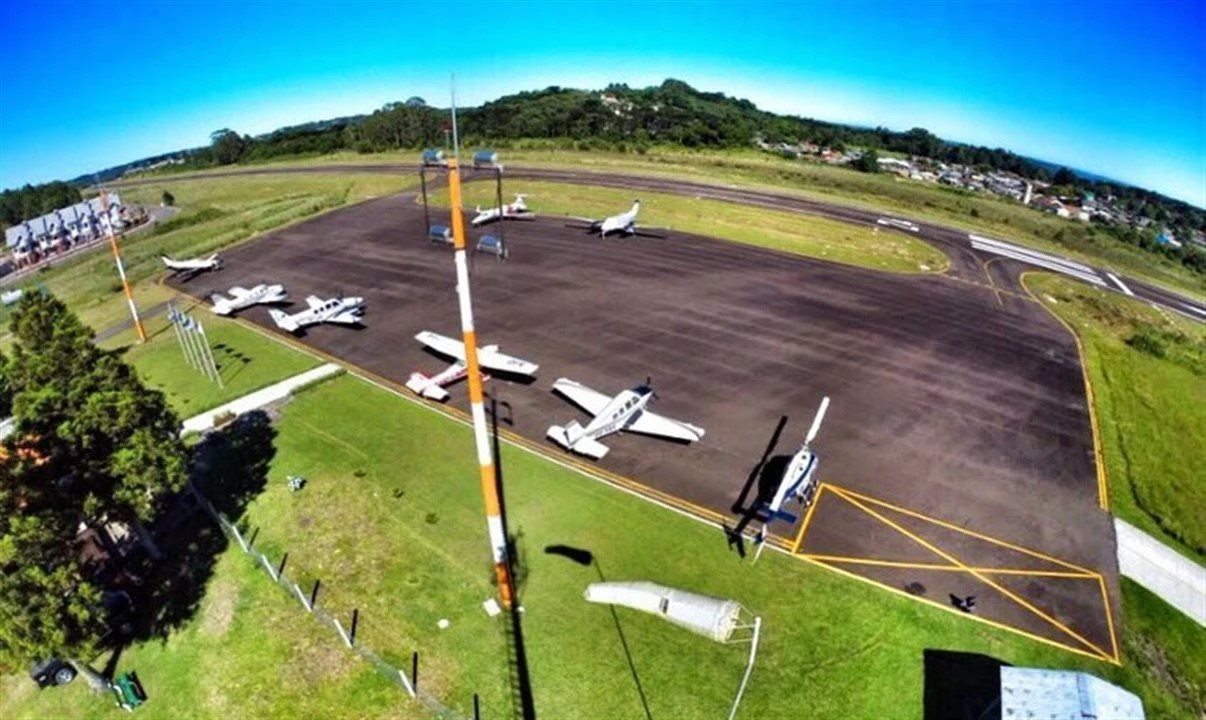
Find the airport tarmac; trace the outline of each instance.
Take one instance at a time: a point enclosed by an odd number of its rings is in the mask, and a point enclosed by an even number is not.
[[[511,405],[514,431],[561,454],[544,436],[548,426],[588,417],[548,389],[557,377],[569,377],[608,395],[651,379],[658,396],[654,411],[706,428],[702,443],[682,445],[630,434],[602,439],[612,450],[599,466],[736,519],[747,481],[762,459],[795,452],[822,396],[833,401],[815,446],[821,456],[820,477],[833,485],[1000,541],[1030,548],[1101,575],[1111,598],[1118,597],[1111,517],[1099,508],[1093,437],[1074,337],[1038,304],[987,282],[983,262],[954,231],[922,233],[951,256],[952,268],[943,276],[880,273],[671,231],[666,239],[592,237],[554,217],[506,224],[510,261],[479,255],[471,261],[479,341],[541,365],[538,381],[529,385],[491,379],[486,391]],[[302,342],[401,384],[415,369],[430,374],[446,366],[412,338],[420,329],[459,335],[451,247],[429,243],[414,192],[335,211],[224,252],[224,269],[177,286],[200,299],[234,285],[284,283],[299,310],[307,295],[362,294],[367,304],[364,330],[327,326],[310,328]],[[822,556],[835,547],[864,558],[891,560],[905,552],[914,569],[857,571],[862,576],[897,589],[923,584],[929,600],[978,593],[984,617],[1072,647],[1064,626],[1108,656],[1114,640],[1100,588],[1041,573],[1019,585],[1016,594],[1041,612],[1031,614],[977,573],[926,570],[916,552],[950,566],[950,560],[907,533],[874,531],[827,519],[819,511],[800,551]],[[1015,562],[1017,553],[990,542],[973,547],[957,533],[933,542],[970,567]],[[263,307],[244,311],[244,318],[277,332]],[[467,409],[464,385],[450,387],[453,405]],[[1013,260],[1004,260],[1001,281],[1017,283]],[[787,419],[773,449],[766,449],[784,415]],[[792,540],[798,529],[780,526],[773,531]],[[775,201],[762,192],[754,203]]]

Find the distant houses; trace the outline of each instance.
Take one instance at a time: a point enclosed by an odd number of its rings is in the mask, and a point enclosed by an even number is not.
[[[77,203],[25,221],[5,229],[5,248],[11,252],[14,264],[19,268],[33,264],[50,254],[68,247],[91,242],[109,233],[122,230],[128,223],[128,212],[117,193],[107,192],[107,199],[99,197]]]

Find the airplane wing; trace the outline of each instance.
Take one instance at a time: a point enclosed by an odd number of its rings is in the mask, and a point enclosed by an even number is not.
[[[306,298],[307,305],[311,310],[316,309],[324,304],[324,301],[316,296],[311,295]]]
[[[431,331],[422,331],[415,335],[415,339],[439,353],[464,361],[464,347],[463,342],[447,337]]]
[[[534,376],[539,365],[518,358],[507,355],[496,350],[479,349],[478,357],[480,366],[494,371]]]
[[[346,310],[330,316],[324,319],[327,322],[331,322],[350,325],[362,323],[360,316],[353,311]]]
[[[228,293],[236,299],[241,299],[250,294],[250,291],[240,286],[230,287]]]
[[[612,399],[612,398],[597,392],[581,384],[565,378],[559,378],[554,384],[553,389],[567,397],[571,401],[585,410],[593,416],[598,414]]]
[[[691,442],[698,441],[705,435],[704,429],[690,424],[665,417],[645,410],[625,429],[637,433],[667,437]]]

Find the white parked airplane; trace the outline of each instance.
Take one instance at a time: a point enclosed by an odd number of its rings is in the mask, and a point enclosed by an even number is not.
[[[204,271],[221,269],[221,261],[217,253],[205,258],[200,258],[188,260],[174,260],[166,256],[161,256],[161,259],[165,266],[176,274],[182,274],[190,277]]]
[[[514,203],[502,205],[501,210],[497,207],[491,207],[484,210],[480,205],[476,207],[476,216],[472,219],[471,224],[477,226],[492,222],[499,219],[500,215],[504,219],[520,219],[524,220],[535,219],[535,215],[529,211],[525,202],[526,194],[516,194]]]
[[[455,358],[456,362],[435,376],[429,377],[419,372],[412,373],[406,384],[407,388],[425,397],[439,401],[446,400],[449,396],[443,387],[467,376],[463,342],[429,331],[423,331],[416,334],[415,338],[437,353]],[[478,360],[481,367],[490,370],[519,375],[534,376],[538,368],[536,364],[500,353],[496,344],[478,348]]]
[[[600,237],[605,237],[610,233],[621,233],[627,236],[640,235],[650,237],[663,237],[661,236],[643,232],[637,228],[635,221],[640,209],[640,202],[638,198],[627,212],[607,217],[601,220],[582,217],[572,218],[587,223],[586,230],[591,233],[599,233]]]
[[[816,492],[815,474],[819,463],[819,456],[809,448],[818,433],[831,399],[825,395],[820,405],[802,446],[795,454],[785,470],[773,498],[762,508],[767,517],[755,541],[760,545],[757,555],[760,555],[767,531],[767,525],[775,520],[783,520],[789,523],[796,522],[797,516],[782,509],[784,504],[791,499],[798,499],[804,509],[811,504]]]
[[[648,382],[630,390],[625,390],[611,398],[567,378],[560,378],[554,383],[553,390],[560,393],[595,417],[584,428],[575,419],[564,426],[551,426],[545,434],[566,449],[597,459],[603,458],[610,449],[596,440],[616,432],[627,431],[670,438],[687,442],[700,441],[706,432],[703,428],[655,414],[645,408],[655,395]]]
[[[360,297],[337,297],[326,301],[312,295],[306,298],[309,309],[290,315],[276,309],[270,309],[269,313],[278,327],[291,332],[296,332],[308,325],[329,322],[351,325],[360,324],[364,309],[364,300]]]
[[[228,292],[231,297],[227,297],[219,293],[212,294],[213,312],[220,315],[229,315],[233,312],[258,304],[268,304],[284,302],[288,299],[283,285],[277,284],[271,285],[261,284],[255,286],[249,290],[238,286],[230,288]]]

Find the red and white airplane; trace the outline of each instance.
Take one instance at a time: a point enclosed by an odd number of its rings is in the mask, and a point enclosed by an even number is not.
[[[442,388],[467,376],[467,369],[464,354],[464,343],[431,331],[423,331],[416,334],[415,338],[432,350],[439,354],[453,358],[457,361],[438,374],[430,377],[416,371],[412,373],[406,384],[407,388],[424,397],[439,401],[445,401],[450,395]],[[495,372],[534,377],[539,365],[501,353],[496,345],[489,345],[478,348],[478,360],[481,367]],[[482,379],[489,379],[484,373]]]
[[[518,219],[523,220],[530,220],[536,217],[527,207],[525,201],[527,195],[521,194],[516,194],[514,202],[500,207],[491,207],[483,210],[480,205],[476,207],[476,215],[470,223],[474,226],[480,226],[495,221],[500,218],[508,220]]]

